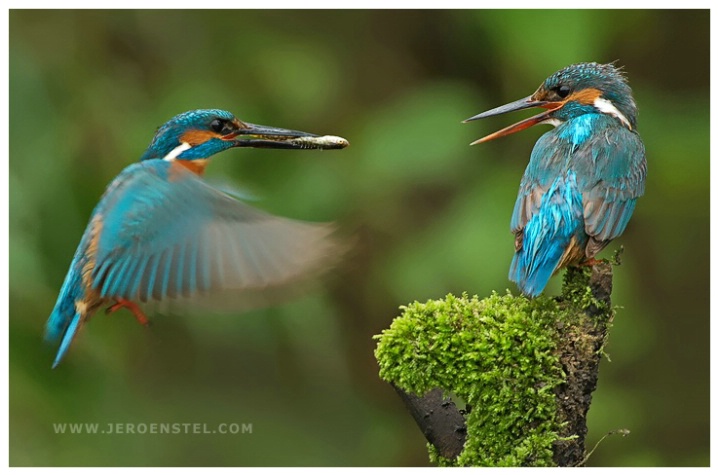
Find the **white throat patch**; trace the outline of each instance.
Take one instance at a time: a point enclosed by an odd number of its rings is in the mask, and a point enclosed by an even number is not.
[[[630,129],[632,129],[630,122],[627,119],[612,103],[613,102],[601,97],[599,97],[594,100],[594,107],[595,107],[602,112],[612,115],[620,120]]]
[[[540,122],[540,124],[546,124],[554,126],[552,127],[557,127],[563,123],[563,122],[556,118],[549,118]]]
[[[178,146],[176,147],[166,155],[163,159],[167,161],[172,161],[176,159],[181,153],[193,147],[187,142],[183,142]]]

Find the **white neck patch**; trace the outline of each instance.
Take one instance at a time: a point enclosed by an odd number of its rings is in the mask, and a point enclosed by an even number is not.
[[[540,122],[540,124],[546,124],[554,126],[552,127],[557,127],[563,123],[563,122],[556,118],[549,118]]]
[[[162,160],[168,161],[172,161],[176,159],[181,153],[193,147],[187,142],[183,142],[178,146],[176,147],[165,156]]]
[[[599,97],[594,100],[594,107],[595,107],[602,112],[612,115],[620,120],[630,129],[632,129],[630,122],[627,119],[612,103],[613,102],[601,97]]]

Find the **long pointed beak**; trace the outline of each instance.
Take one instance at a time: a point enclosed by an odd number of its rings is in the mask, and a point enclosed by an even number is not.
[[[550,119],[550,113],[562,107],[565,103],[561,102],[538,101],[533,99],[532,95],[490,110],[479,114],[463,121],[464,123],[510,112],[522,110],[537,107],[548,109],[548,110],[526,119],[472,142],[470,145],[481,143],[521,131]]]
[[[243,122],[238,130],[222,137],[222,139],[232,141],[236,147],[270,148],[279,149],[341,149],[346,147],[350,144],[345,138],[334,136],[320,136],[305,132],[260,125]]]

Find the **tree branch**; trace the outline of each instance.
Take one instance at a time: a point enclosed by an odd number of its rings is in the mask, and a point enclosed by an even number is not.
[[[584,312],[589,318],[581,319],[582,325],[559,328],[558,348],[559,360],[565,374],[565,382],[554,389],[558,407],[558,420],[564,424],[560,439],[553,444],[553,462],[559,466],[578,466],[583,462],[585,453],[585,439],[587,432],[586,417],[598,379],[598,367],[609,324],[612,320],[613,313],[611,309],[612,267],[609,262],[601,262],[593,267],[588,282],[594,300]],[[448,459],[455,459],[462,451],[467,435],[465,415],[449,398],[445,398],[442,389],[435,388],[421,397],[408,393],[392,383],[394,387],[427,440],[435,447],[440,455]],[[583,269],[569,269],[564,283],[564,287],[582,278]],[[566,297],[566,292],[555,300],[560,304]]]
[[[451,399],[443,397],[443,391],[439,388],[430,391],[422,397],[407,393],[395,385],[391,384],[401,398],[427,440],[438,449],[441,456],[448,458],[455,458],[462,452],[466,437],[466,423],[464,416]]]

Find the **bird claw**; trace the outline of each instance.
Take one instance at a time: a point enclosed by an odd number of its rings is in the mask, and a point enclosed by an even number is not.
[[[117,311],[122,308],[126,308],[131,311],[138,322],[147,328],[150,324],[149,320],[139,307],[138,305],[128,300],[122,299],[116,299],[116,303],[107,308],[104,312],[108,315]]]

